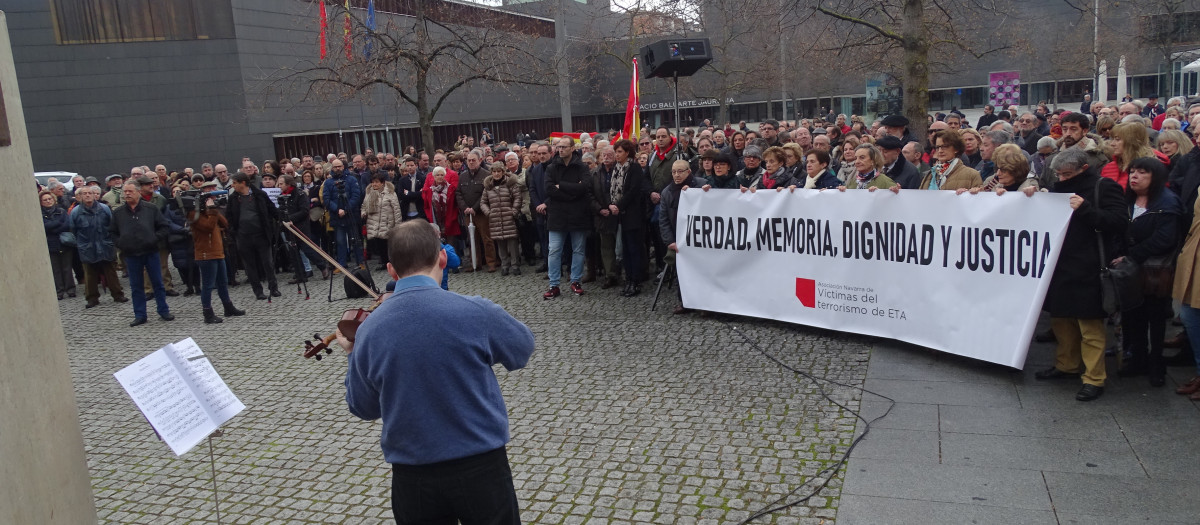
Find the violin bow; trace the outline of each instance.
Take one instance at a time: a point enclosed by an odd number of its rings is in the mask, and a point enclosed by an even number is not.
[[[285,229],[294,235],[328,262],[343,273],[342,274],[364,290],[374,300],[378,300],[380,295],[356,277],[332,257],[324,251],[302,232],[298,230],[294,224],[283,223]]]

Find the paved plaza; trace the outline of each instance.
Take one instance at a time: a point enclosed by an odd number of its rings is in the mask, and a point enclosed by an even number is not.
[[[542,301],[543,275],[452,274],[451,290],[491,298],[532,328],[538,348],[526,369],[511,372],[495,367],[510,410],[512,440],[508,448],[525,523],[739,523],[764,507],[814,496],[753,523],[1194,523],[1199,521],[1200,408],[1172,391],[1188,374],[1187,368],[1172,368],[1167,388],[1150,390],[1143,380],[1112,380],[1106,397],[1087,406],[1073,400],[1074,384],[1036,385],[1031,373],[1052,360],[1052,346],[1035,344],[1025,373],[878,339],[738,317],[671,316],[675,295],[665,291],[657,311],[650,311],[651,292],[631,300],[590,285],[587,294]],[[168,342],[192,336],[247,407],[212,440],[222,523],[390,523],[390,473],[378,446],[380,423],[357,420],[345,408],[343,382],[346,363],[340,352],[319,363],[299,356],[304,339],[330,331],[344,309],[368,304],[363,300],[325,301],[326,281],[316,280],[306,301],[289,285],[272,304],[253,300],[246,285],[232,289],[236,304],[249,314],[218,325],[203,325],[198,296],[168,298],[178,320],[128,328],[132,308],[103,299],[100,307],[84,310],[82,297],[60,302],[97,509],[102,523],[217,523],[207,443],[178,458],[156,436],[111,374]],[[821,395],[817,384],[772,362],[756,346],[787,365],[824,379],[867,388],[897,401],[824,488],[816,489],[865,427],[850,411],[879,417],[890,402],[855,389],[821,383],[831,400]],[[455,324],[455,319],[420,318],[411,322]]]

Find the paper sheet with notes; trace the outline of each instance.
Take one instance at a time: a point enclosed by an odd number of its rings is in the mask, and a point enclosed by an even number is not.
[[[176,343],[170,344],[113,374],[160,436],[177,455],[183,455],[227,421],[246,408],[219,376],[212,364],[192,338],[188,338]]]

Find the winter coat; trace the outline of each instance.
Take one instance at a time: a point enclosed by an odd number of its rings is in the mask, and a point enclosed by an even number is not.
[[[262,229],[261,234],[268,240],[276,238],[276,224],[279,218],[279,211],[266,194],[260,189],[250,186],[249,188],[252,199],[251,205],[255,206]],[[239,231],[241,211],[241,206],[238,192],[231,192],[229,196],[228,205],[225,211],[225,215],[229,225],[229,233],[237,240],[243,236],[256,236],[260,232],[251,232]]]
[[[832,170],[826,168],[816,180],[814,189],[834,189],[843,184]],[[807,182],[808,176],[807,172],[802,172],[800,177],[797,178],[794,183],[798,188],[805,188]]]
[[[547,231],[589,231],[593,230],[592,209],[592,190],[591,179],[587,167],[582,163],[580,154],[577,150],[565,164],[561,157],[552,158],[546,170],[546,179]]]
[[[366,219],[366,239],[387,239],[389,231],[403,220],[400,203],[393,184],[389,182],[385,182],[382,190],[376,190],[368,185],[362,208],[362,216]]]
[[[114,261],[116,257],[116,250],[109,232],[113,217],[113,212],[107,205],[97,201],[90,207],[80,204],[73,209],[69,215],[69,224],[76,237],[78,255],[81,262],[90,264],[107,261]]]
[[[1122,186],[1123,190],[1128,188],[1128,180],[1129,176],[1128,171],[1121,169],[1120,163],[1114,155],[1109,162],[1103,166],[1100,172],[1101,176],[1113,180]],[[1152,150],[1156,158],[1168,168],[1171,166],[1171,159],[1158,150]]]
[[[335,228],[348,227],[357,222],[357,217],[363,198],[363,193],[356,177],[349,176],[348,172],[344,171],[341,176],[332,175],[324,181],[321,192],[322,200],[329,217],[329,225]],[[344,181],[344,190],[340,196],[336,186],[337,181]],[[344,217],[340,217],[338,212],[343,206],[347,209]],[[231,226],[237,224],[231,220]]]
[[[858,183],[857,170],[854,175],[849,176],[843,184],[847,189],[867,189],[871,188],[884,189],[888,189],[895,185],[894,181],[885,175],[879,173],[869,182],[865,188],[859,188]]]
[[[1181,199],[1184,210],[1184,225],[1190,225],[1193,215],[1192,211],[1200,191],[1200,148],[1193,148],[1188,154],[1177,156],[1177,160],[1173,163],[1168,181],[1168,188],[1175,192]]]
[[[752,187],[756,187],[761,184],[761,179],[765,172],[765,168],[761,165],[753,171],[746,167],[735,174],[739,181],[739,186],[743,186],[748,188]],[[668,184],[670,184],[672,180],[668,179]]]
[[[193,258],[197,261],[215,260],[224,259],[225,255],[223,241],[223,232],[228,229],[228,221],[217,209],[207,209],[194,220],[191,225],[193,236]]]
[[[425,186],[421,191],[424,204],[424,212],[426,217],[443,229],[444,236],[449,237],[461,235],[462,231],[458,218],[458,210],[456,204],[456,196],[458,184],[457,174],[448,169],[445,181],[447,188],[447,200],[444,213],[435,213],[433,190],[435,178],[431,175],[427,176]]]
[[[1151,258],[1172,254],[1179,245],[1183,212],[1181,201],[1174,193],[1164,189],[1155,201],[1148,203],[1147,211],[1132,219],[1126,231],[1122,253],[1127,257],[1140,264]],[[1131,218],[1133,213],[1133,205],[1129,204],[1128,211]]]
[[[886,170],[884,174],[901,186],[902,189],[918,189],[923,178],[919,170],[902,155],[900,155],[890,169]]]
[[[1200,222],[1194,218],[1200,217],[1200,201],[1193,197],[1192,222],[1182,249],[1177,259],[1173,292],[1173,298],[1180,300],[1183,304],[1194,307],[1200,307]]]
[[[182,272],[186,272],[191,267],[194,256],[194,242],[186,221],[183,215],[172,210],[170,206],[162,211],[168,223],[168,247],[174,266]]]
[[[663,188],[661,194],[659,220],[658,228],[664,244],[669,245],[676,242],[676,229],[680,196],[683,186],[696,189],[702,188],[705,181],[691,176],[684,184],[676,186],[674,182]]]
[[[101,201],[109,206],[110,210],[114,210],[123,203],[122,187],[118,186],[116,188],[106,191],[101,198]]]
[[[1120,240],[1124,235],[1129,221],[1128,208],[1119,185],[1098,175],[1085,172],[1070,179],[1059,181],[1052,191],[1058,193],[1080,195],[1085,201],[1072,215],[1045,301],[1045,309],[1052,317],[1094,319],[1101,319],[1107,316],[1102,307],[1100,283],[1101,256],[1097,238],[1097,230],[1104,241],[1104,264],[1106,265],[1119,254]],[[1096,198],[1097,181],[1100,181],[1098,204]]]
[[[139,202],[135,209],[131,209],[127,204],[113,210],[113,220],[110,226],[110,232],[113,238],[115,246],[126,256],[140,256],[156,252],[160,243],[165,242],[169,231],[169,227],[165,218],[159,209],[145,202]]]
[[[645,218],[649,199],[649,190],[645,174],[636,161],[629,160],[620,202],[611,202],[611,178],[616,170],[605,170],[603,166],[592,175],[593,211],[598,232],[616,234],[619,227],[630,231],[643,229],[646,222]],[[610,214],[606,216],[600,215],[600,210],[608,208],[610,204],[615,204],[620,212],[616,215]]]
[[[293,188],[289,194],[291,198],[287,200],[286,206],[280,206],[279,211],[283,220],[289,222],[302,233],[311,238],[309,222],[310,223],[311,196],[304,190],[298,186]]]
[[[61,206],[54,205],[49,208],[41,207],[43,222],[47,244],[50,253],[59,253],[70,248],[63,245],[60,240],[60,234],[64,232],[70,231],[67,212]]]
[[[529,191],[529,209],[532,217],[544,217],[537,213],[536,209],[539,205],[544,204],[546,199],[545,170],[548,163],[540,163],[531,165],[528,171],[528,175],[526,180]]]
[[[740,189],[740,181],[736,174],[732,172],[723,177],[714,175],[708,177],[704,177],[704,179],[708,185],[715,189]]]
[[[528,169],[522,168],[517,172],[512,174],[516,180],[521,191],[522,203],[520,211],[527,221],[531,221],[532,217],[529,204],[530,200]]]
[[[491,238],[497,240],[504,240],[518,238],[517,218],[523,203],[521,189],[514,174],[506,173],[504,177],[499,181],[490,176],[484,183],[484,191],[480,204],[480,210],[488,218]]]
[[[946,190],[969,189],[982,185],[982,178],[979,172],[974,169],[968,167],[960,161],[948,174],[943,184],[939,186],[939,190]],[[921,181],[918,189],[928,189],[934,173],[932,169]]]
[[[1037,153],[1037,143],[1044,136],[1035,130],[1024,136],[1018,134],[1014,136],[1014,142],[1029,155],[1033,155]]]
[[[478,169],[471,171],[467,170],[460,173],[459,177],[456,201],[459,211],[464,213],[467,208],[471,208],[477,213],[481,212],[480,204],[484,191],[484,184],[487,179],[491,177],[490,170],[481,165]]]

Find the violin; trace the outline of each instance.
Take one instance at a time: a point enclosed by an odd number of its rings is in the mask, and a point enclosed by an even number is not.
[[[378,296],[377,302],[366,308],[347,309],[335,327],[350,341],[354,343],[357,330],[370,314],[385,300],[393,294],[389,292]],[[305,358],[314,358],[319,361],[323,358],[322,351],[326,354],[331,354],[333,350],[329,346],[336,338],[336,331],[330,335],[323,337],[318,333],[314,334],[313,339],[317,341],[305,340],[305,350],[303,354]]]
[[[339,270],[345,278],[349,279],[364,290],[375,302],[367,308],[358,308],[346,310],[337,324],[337,329],[353,343],[358,328],[371,312],[393,293],[380,294],[375,290],[358,279],[335,259],[326,253],[315,243],[293,225],[288,223],[283,223],[284,228],[313,250],[330,264]],[[322,359],[322,351],[326,354],[330,354],[334,351],[329,346],[336,338],[336,332],[323,337],[318,333],[314,333],[313,340],[305,340],[305,350],[303,354],[304,358],[314,358],[318,361]]]

